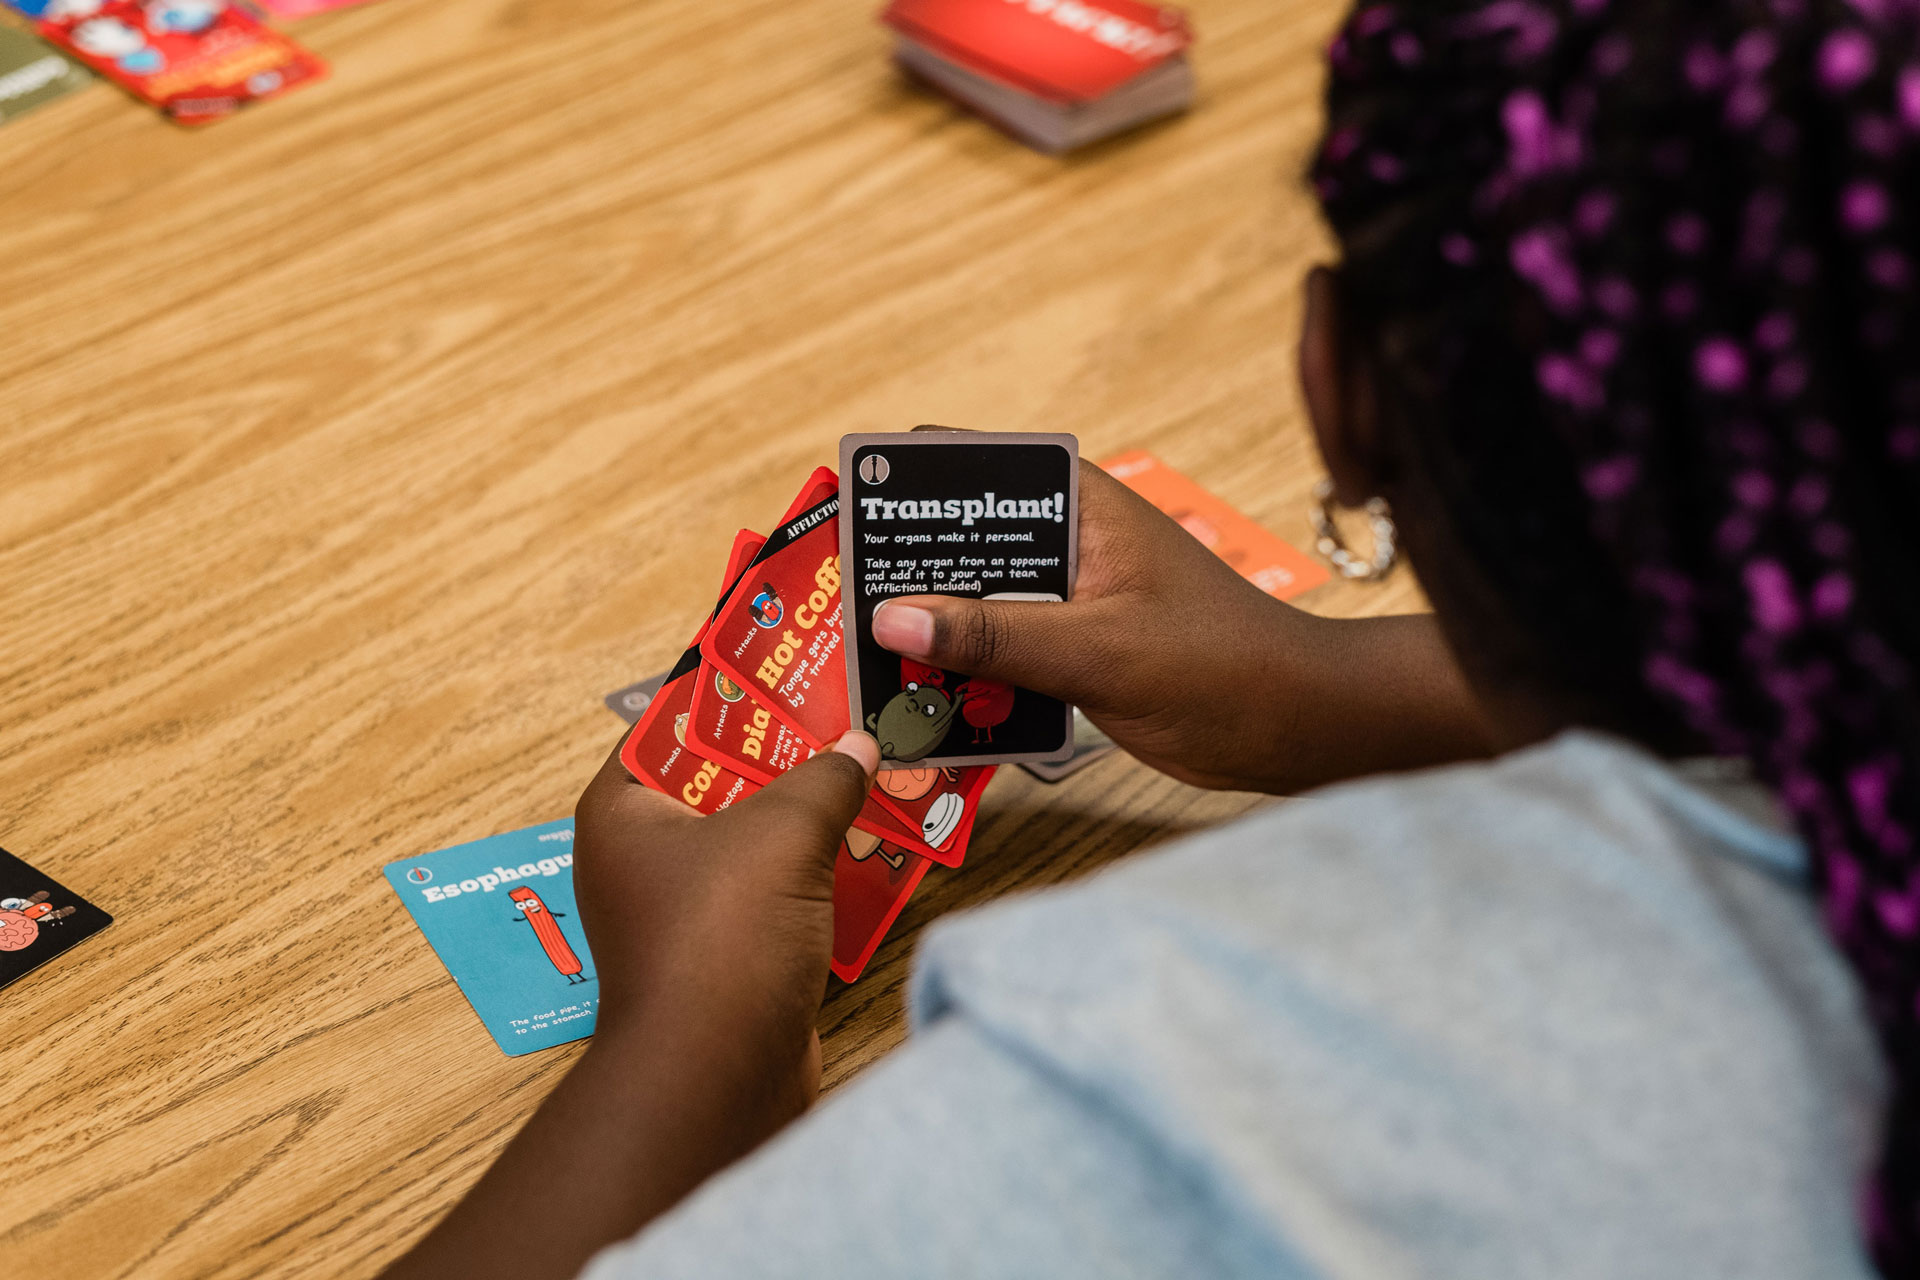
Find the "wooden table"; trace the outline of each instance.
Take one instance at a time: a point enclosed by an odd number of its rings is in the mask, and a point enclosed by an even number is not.
[[[1326,244],[1298,177],[1318,125],[1319,49],[1340,5],[1195,0],[1201,103],[1190,117],[1061,161],[1033,154],[896,79],[870,1],[384,0],[291,27],[334,65],[330,81],[196,133],[174,128],[103,84],[0,130],[0,842],[116,913],[113,928],[0,995],[0,1252],[50,1276],[365,1276],[401,1250],[466,1187],[577,1055],[579,1045],[512,1059],[497,1050],[380,875],[387,861],[565,814],[620,730],[600,695],[663,667],[708,603],[734,528],[767,524],[842,434],[922,423],[1076,432],[1089,456],[1149,448],[1301,546],[1316,474],[1291,373],[1298,276]],[[941,912],[1090,870],[1137,847],[1244,812],[1253,798],[1195,792],[1112,757],[1058,788],[1007,769],[990,790],[965,870],[934,872],[861,983],[831,993],[823,1018],[830,1082],[841,1082],[904,1035],[899,1006],[914,936]],[[1305,603],[1339,614],[1407,609],[1419,598],[1404,573],[1386,588],[1324,587]]]

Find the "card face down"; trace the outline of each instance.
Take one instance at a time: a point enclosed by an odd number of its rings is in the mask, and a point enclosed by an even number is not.
[[[113,920],[109,914],[15,856],[0,849],[0,987],[4,987],[104,929]]]
[[[880,741],[883,769],[1062,760],[1073,754],[1070,708],[1055,698],[906,661],[873,642],[870,623],[877,607],[900,595],[927,594],[1033,601],[1065,601],[1071,594],[1077,556],[1078,454],[1075,437],[1055,434],[915,432],[847,436],[842,439],[840,545],[846,581],[844,623],[848,641],[848,686],[852,718]]]

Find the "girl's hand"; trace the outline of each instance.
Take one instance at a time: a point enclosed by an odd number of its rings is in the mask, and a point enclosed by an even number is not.
[[[1076,705],[1130,754],[1175,777],[1201,786],[1285,792],[1382,769],[1452,760],[1483,753],[1486,743],[1476,707],[1431,618],[1321,619],[1276,601],[1247,582],[1181,527],[1103,471],[1082,461],[1078,570],[1074,598],[1066,603],[991,601],[935,596],[900,597],[874,613],[873,636],[883,646],[917,661],[1046,693]]]
[[[632,779],[614,753],[586,789],[576,809],[575,874],[577,900],[601,985],[596,1042],[615,1045],[632,1037],[682,1042],[686,1051],[713,1058],[713,1070],[799,1110],[812,1101],[819,1083],[819,1049],[815,1025],[831,955],[834,864],[840,844],[871,786],[879,750],[865,733],[855,732],[727,810],[705,817]]]
[[[635,1231],[804,1111],[817,1094],[820,1062],[815,1024],[831,951],[833,866],[840,842],[870,788],[879,750],[866,734],[855,733],[721,814],[704,818],[631,779],[615,755],[604,765],[576,807],[575,893],[602,990],[596,1030],[587,1050],[482,1178],[442,1221],[387,1272],[388,1280],[555,1280],[576,1275],[596,1249]],[[539,1249],[502,1249],[501,1222],[539,1223]]]

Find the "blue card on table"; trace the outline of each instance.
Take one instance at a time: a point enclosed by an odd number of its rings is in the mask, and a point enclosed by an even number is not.
[[[569,817],[388,864],[386,877],[503,1052],[514,1056],[584,1038],[593,1031],[599,995],[597,977],[577,915],[572,880],[573,820]]]

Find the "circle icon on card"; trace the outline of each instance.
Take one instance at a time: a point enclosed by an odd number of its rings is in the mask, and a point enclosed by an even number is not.
[[[749,612],[756,624],[765,629],[776,628],[784,618],[784,606],[776,590],[771,584],[763,583],[763,588],[753,599]]]
[[[744,698],[744,690],[734,683],[723,673],[715,671],[715,690],[727,702],[736,702]]]
[[[876,485],[885,482],[890,473],[890,465],[884,456],[877,454],[870,454],[859,462],[858,472],[862,480],[869,484]]]
[[[674,732],[676,739],[683,748],[687,745],[686,736],[686,729],[690,714],[684,712],[677,715],[674,722]]]
[[[411,868],[406,874],[406,878],[411,882],[417,884],[427,884],[433,879],[433,871],[424,866]]]

